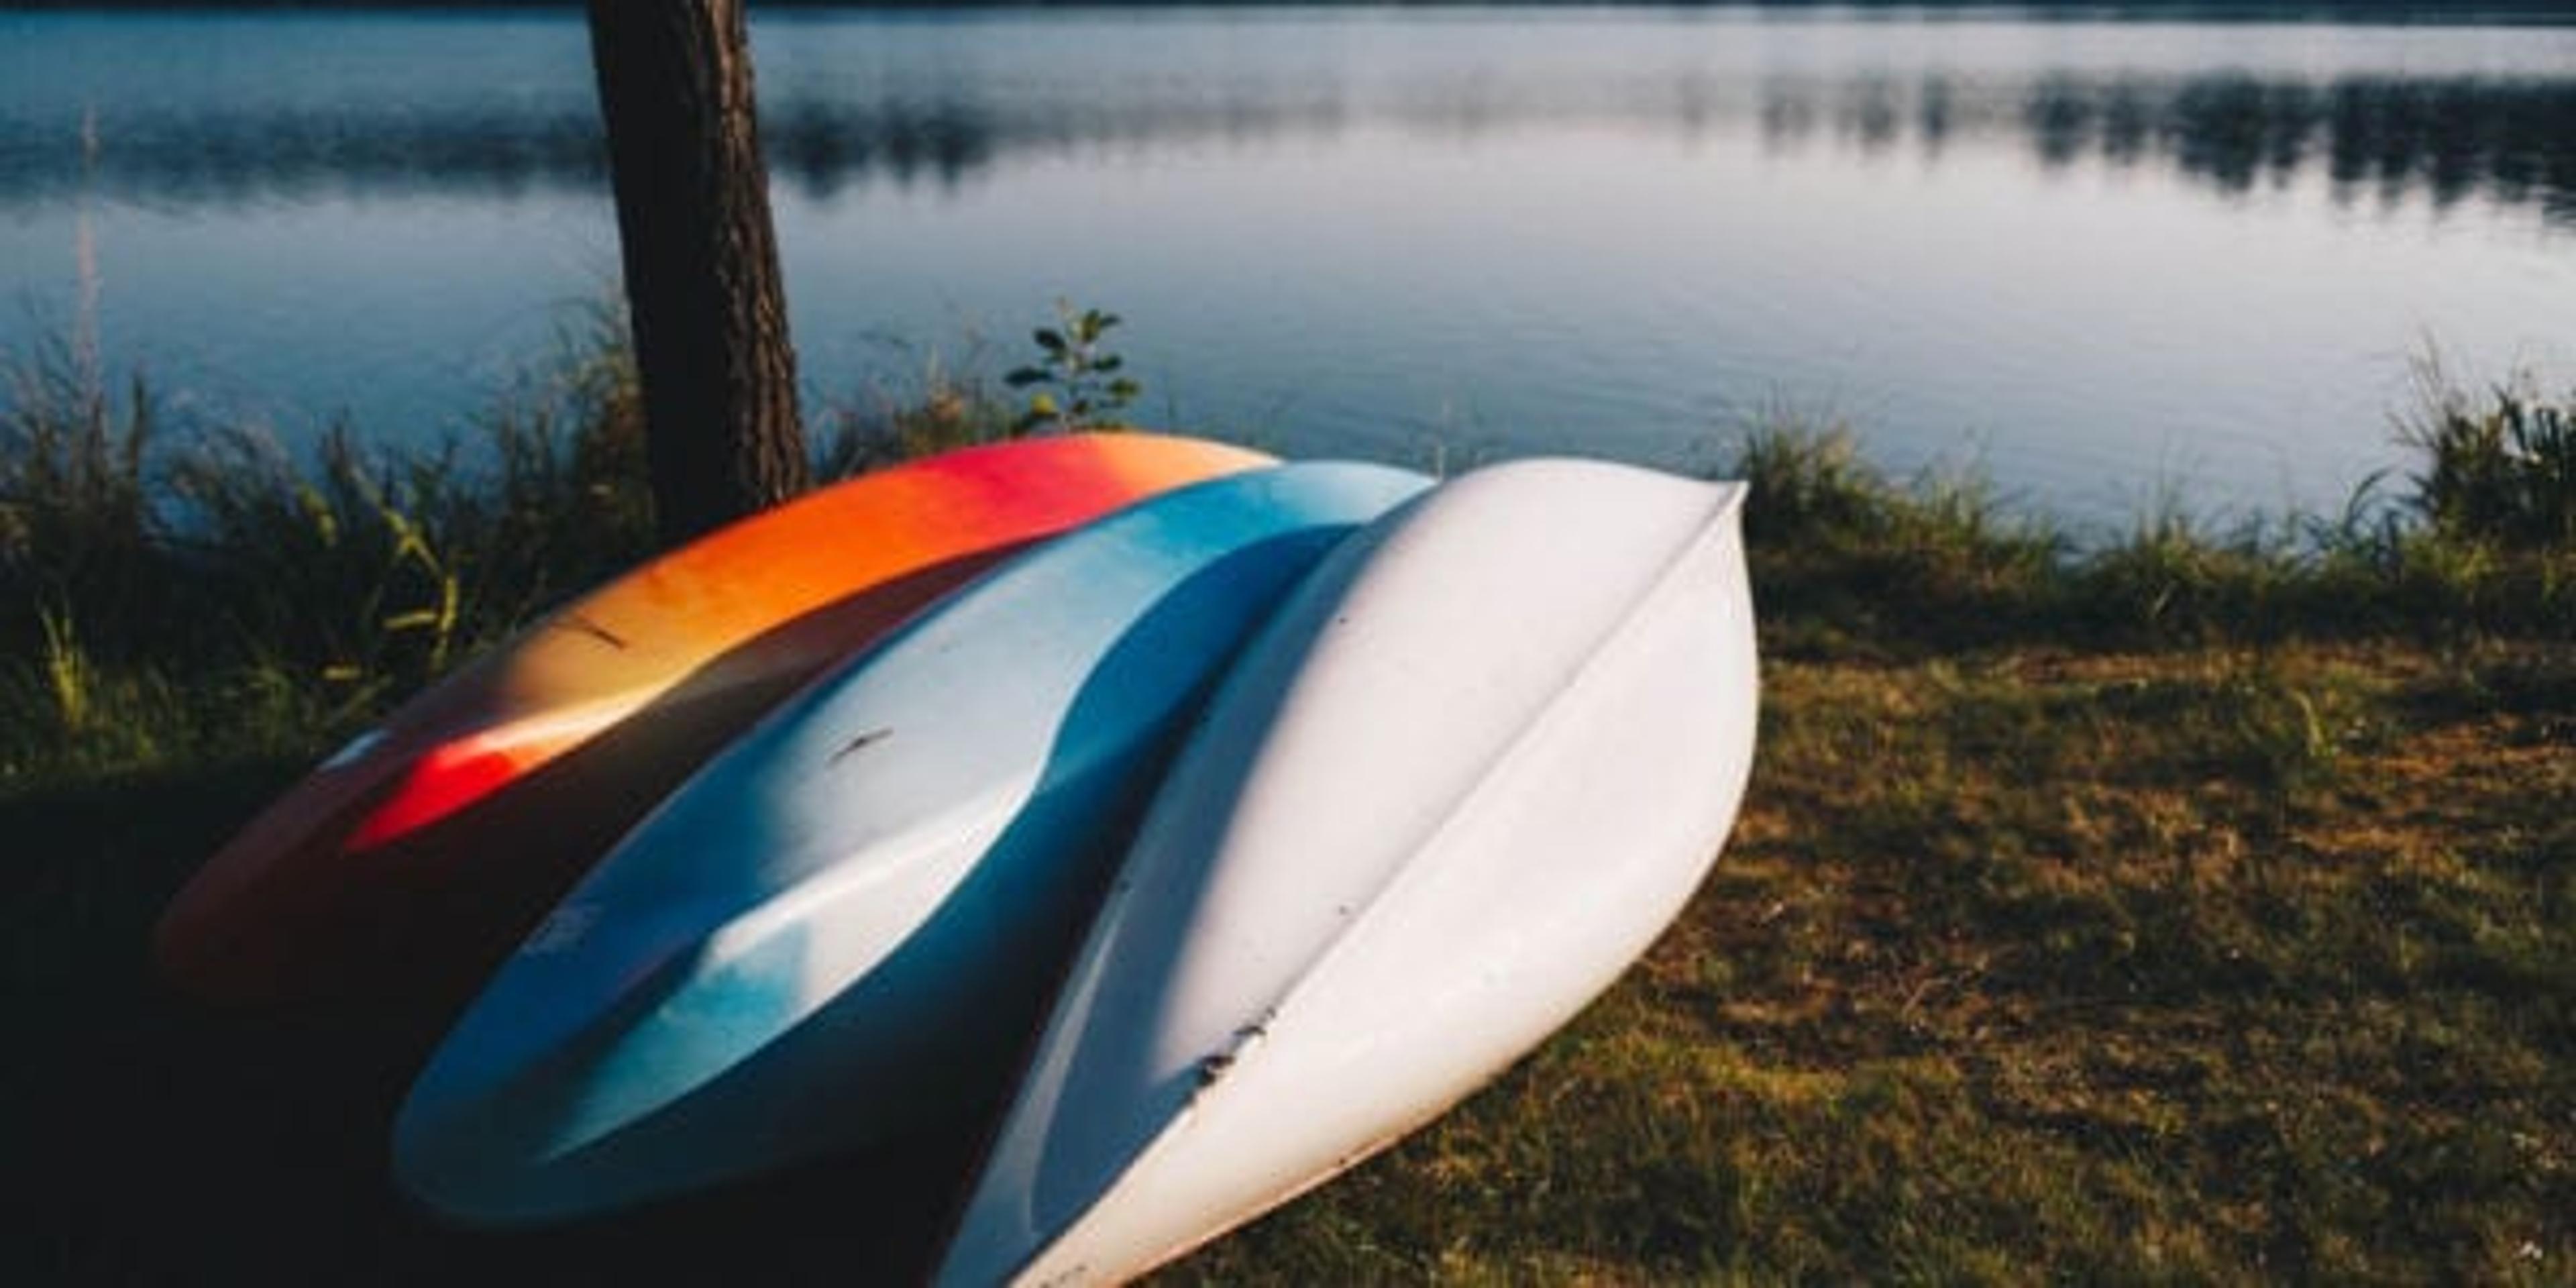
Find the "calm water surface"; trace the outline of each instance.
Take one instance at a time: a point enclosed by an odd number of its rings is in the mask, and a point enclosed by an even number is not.
[[[2576,380],[2576,26],[1884,17],[1720,10],[1680,12],[1214,12],[772,16],[755,33],[791,306],[812,399],[846,402],[988,335],[998,367],[1060,295],[1124,312],[1123,349],[1149,386],[1146,420],[1246,435],[1282,450],[1424,461],[1567,450],[1683,467],[1717,458],[1749,418],[1778,406],[1846,415],[1889,465],[1966,464],[2065,516],[2111,522],[2173,490],[2209,510],[2335,505],[2363,474],[2397,460],[2388,422],[2429,342],[2474,377],[2521,365]],[[295,442],[341,411],[379,440],[431,441],[451,430],[613,278],[616,256],[582,26],[574,15],[0,15],[0,295],[0,341],[59,326],[77,307],[83,241],[94,256],[105,343],[201,412],[262,417]]]

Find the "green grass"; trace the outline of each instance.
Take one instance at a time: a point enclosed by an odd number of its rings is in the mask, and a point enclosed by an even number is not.
[[[1895,664],[1796,660],[1771,667],[1757,776],[1728,854],[1694,906],[1645,964],[1576,1026],[1457,1114],[1350,1178],[1174,1271],[1174,1279],[1238,1282],[1902,1279],[2563,1281],[2576,1255],[2576,827],[2576,655],[2563,645],[2494,644],[2450,660],[2370,646],[2123,653],[2020,649]]]
[[[1741,819],[1711,882],[1647,960],[1573,1027],[1434,1127],[1166,1274],[1175,1282],[2569,1281],[2576,1268],[2576,620],[2576,544],[2567,537],[2566,408],[2517,389],[2427,400],[2412,475],[2336,514],[2216,532],[2175,510],[2089,547],[1962,479],[1888,480],[1834,427],[1774,425],[1741,452],[1766,667],[1760,756]],[[35,355],[0,415],[0,922],[18,1036],[0,1072],[0,1137],[25,1180],[0,1272],[25,1280],[670,1278],[751,1246],[778,1276],[846,1279],[903,1267],[932,1228],[939,1186],[883,1157],[840,1161],[746,1189],[551,1234],[463,1236],[411,1214],[384,1184],[382,1128],[406,1066],[330,1034],[257,1027],[169,1002],[142,977],[142,942],[157,907],[215,843],[334,739],[559,597],[642,555],[647,534],[630,376],[614,347],[577,332],[558,358],[494,400],[477,449],[381,459],[340,436],[303,462],[241,434],[178,436],[140,383],[105,392],[58,356]],[[929,364],[922,378],[832,422],[843,469],[1007,432],[1013,409],[993,385]]]
[[[350,425],[331,424],[308,454],[291,454],[260,425],[168,426],[148,380],[107,390],[65,346],[43,347],[8,362],[0,402],[0,795],[27,781],[193,763],[224,739],[319,748],[559,602],[649,555],[653,537],[636,376],[605,312],[580,313],[549,355],[503,385],[465,429],[424,452],[368,448]],[[1017,432],[997,382],[949,366],[931,353],[917,371],[822,412],[813,438],[823,480]]]
[[[2428,417],[2507,429],[2407,437],[2426,466],[2404,496],[2385,496],[2375,480],[2336,515],[2262,519],[2222,530],[2172,504],[2143,516],[2120,539],[2084,546],[2039,516],[2007,509],[1979,481],[1934,476],[1907,485],[1864,465],[1847,428],[1791,423],[1754,430],[1728,472],[1752,484],[1747,531],[1763,613],[1778,628],[1772,644],[1797,653],[1907,655],[2041,642],[2088,648],[2169,648],[2371,637],[2451,644],[2494,634],[2576,636],[2576,540],[2546,536],[2576,493],[2567,440],[2509,428],[2517,424],[2564,425],[2576,411],[2576,395],[2556,406],[2504,389],[2483,412],[2454,390],[2433,395]],[[2458,502],[2441,479],[2472,471],[2494,483],[2501,510]],[[2545,449],[2489,451],[2495,442],[2556,444]]]

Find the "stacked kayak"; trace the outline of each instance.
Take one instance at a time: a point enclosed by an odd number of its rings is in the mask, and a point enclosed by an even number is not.
[[[396,1170],[414,1192],[443,1211],[482,1222],[534,1220],[675,1192],[955,1113],[1004,1081],[1116,852],[1111,841],[1151,788],[1166,746],[1237,647],[1336,540],[1429,484],[1422,476],[1375,466],[1313,464],[1250,472],[1176,491],[1117,514],[1015,561],[792,700],[689,781],[609,855],[503,969],[444,1044],[414,1089],[396,1130]]]
[[[200,998],[265,1007],[338,1000],[369,1007],[449,1007],[462,1000],[590,862],[685,775],[798,685],[1020,547],[1177,485],[1273,463],[1265,456],[1214,443],[1133,433],[1044,439],[955,452],[834,486],[708,536],[582,597],[400,710],[291,789],[209,862],[166,911],[153,945],[162,977]]]
[[[1741,491],[1607,465],[1545,460],[1474,472],[1350,542],[1310,579],[1236,668],[1154,803],[1056,1006],[938,1276],[948,1284],[1116,1282],[1153,1267],[1352,1165],[1460,1099],[1571,1018],[1625,969],[1680,910],[1716,855],[1749,774],[1756,698],[1752,620],[1737,526]]]
[[[432,978],[466,1003],[394,1123],[395,1177],[434,1212],[471,1225],[530,1225],[663,1200],[830,1153],[862,1153],[933,1125],[955,1142],[988,1141],[969,1174],[919,1178],[958,1197],[935,1267],[944,1284],[1119,1282],[1172,1259],[1366,1158],[1491,1079],[1606,989],[1684,907],[1730,829],[1753,758],[1757,666],[1736,486],[1578,460],[1517,461],[1444,482],[1367,464],[1290,464],[1184,439],[1055,439],[936,459],[816,495],[844,508],[744,541],[798,506],[747,522],[601,590],[403,712],[290,793],[181,895],[159,942],[165,971],[207,995],[265,1000],[320,995],[316,970],[379,999]],[[735,613],[687,644],[702,605],[744,597],[796,606]],[[781,565],[809,579],[792,595],[757,588]]]

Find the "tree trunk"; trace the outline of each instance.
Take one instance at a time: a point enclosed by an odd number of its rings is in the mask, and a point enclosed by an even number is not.
[[[796,378],[756,120],[744,0],[588,0],[589,23],[620,227],[626,295],[642,387],[657,525],[665,541],[676,542],[771,505],[807,487],[809,471],[796,402]]]

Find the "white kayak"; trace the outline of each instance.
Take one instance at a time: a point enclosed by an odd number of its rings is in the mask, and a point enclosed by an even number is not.
[[[504,1224],[564,1217],[671,1194],[992,1107],[1002,1095],[1170,747],[1234,654],[1330,547],[1430,483],[1420,475],[1369,465],[1307,464],[1252,471],[1166,493],[1055,540],[972,584],[872,652],[824,676],[687,781],[579,884],[478,997],[417,1082],[396,1125],[395,1168],[405,1188],[455,1219]]]
[[[1162,1263],[1327,1179],[1441,1113],[1573,1017],[1646,949],[1699,885],[1732,822],[1751,765],[1757,696],[1754,631],[1740,536],[1741,489],[1607,464],[1549,460],[1498,465],[1464,476],[1337,548],[1244,654],[1166,780],[1082,948],[943,1259],[940,1284],[1117,1282]]]

